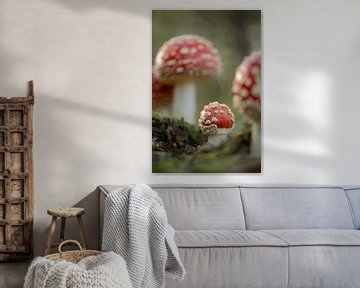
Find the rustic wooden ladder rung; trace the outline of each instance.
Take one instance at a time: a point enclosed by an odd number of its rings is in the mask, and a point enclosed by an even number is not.
[[[29,96],[23,97],[0,97],[0,262],[28,258],[33,257],[33,243],[32,239],[33,231],[33,157],[32,153],[33,139],[33,129],[32,120],[34,100],[34,84],[31,80],[29,83]]]

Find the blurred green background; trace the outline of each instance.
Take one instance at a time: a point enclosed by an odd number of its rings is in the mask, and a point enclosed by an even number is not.
[[[236,68],[237,68],[245,56],[249,55],[253,51],[261,50],[261,10],[153,10],[152,15],[152,58],[154,63],[157,52],[164,42],[175,36],[186,34],[193,34],[201,36],[212,42],[213,46],[218,50],[223,64],[222,71],[218,78],[199,81],[197,83],[197,111],[200,112],[205,104],[216,101],[227,104],[235,114],[236,124],[236,129],[242,128],[242,117],[234,108],[232,104],[231,90]]]

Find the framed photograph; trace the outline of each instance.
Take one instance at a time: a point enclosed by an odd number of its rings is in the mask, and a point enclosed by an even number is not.
[[[261,81],[261,10],[153,10],[152,15],[152,167],[153,173],[261,173],[261,100],[262,96]]]

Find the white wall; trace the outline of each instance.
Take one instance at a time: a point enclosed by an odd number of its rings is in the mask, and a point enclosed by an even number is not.
[[[96,0],[0,0],[0,95],[26,95],[26,82],[33,78],[36,89],[34,151],[35,163],[35,245],[37,253],[42,252],[50,217],[45,213],[48,207],[78,204],[87,207],[87,235],[93,247],[96,242],[96,194],[92,193],[99,184],[131,183],[141,182],[152,183],[290,183],[360,185],[360,135],[358,127],[360,123],[358,84],[360,80],[360,0],[314,1],[305,0],[291,1],[280,0],[218,1],[214,0],[184,1]],[[261,175],[222,174],[214,175],[151,174],[151,105],[150,100],[151,76],[151,8],[223,9],[263,9],[263,53],[264,57],[263,118],[263,171]]]

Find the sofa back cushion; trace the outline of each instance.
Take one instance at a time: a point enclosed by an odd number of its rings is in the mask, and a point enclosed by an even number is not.
[[[240,194],[240,190],[238,186],[205,186],[201,185],[197,186],[167,186],[151,185],[154,190],[157,191],[163,201],[168,218],[169,223],[177,230],[245,230],[245,223]]]
[[[349,202],[345,192],[342,188],[332,187],[241,187],[241,196],[243,203],[247,230],[275,229],[355,229]]]
[[[360,188],[358,187],[354,188],[350,188],[345,190],[347,194],[348,198],[350,202],[354,218],[356,229],[360,229]]]

